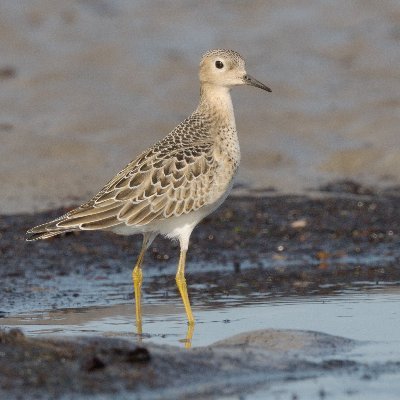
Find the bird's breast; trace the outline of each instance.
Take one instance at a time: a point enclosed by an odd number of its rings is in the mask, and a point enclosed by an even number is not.
[[[240,163],[240,148],[237,134],[236,130],[232,127],[227,127],[221,129],[217,135],[217,139],[215,145],[215,158],[221,165],[221,173],[230,174],[233,176],[235,174]]]
[[[238,169],[240,161],[240,149],[238,140],[236,130],[227,128],[221,131],[217,136],[214,148],[214,156],[217,166],[214,173],[213,197],[218,198],[231,188],[233,179]]]

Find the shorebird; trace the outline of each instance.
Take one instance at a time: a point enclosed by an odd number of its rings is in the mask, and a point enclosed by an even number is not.
[[[232,187],[240,162],[240,151],[230,91],[233,86],[252,86],[271,92],[269,88],[246,73],[244,60],[236,51],[218,49],[206,52],[201,59],[199,73],[200,85],[200,101],[195,111],[164,138],[140,154],[103,187],[94,197],[79,207],[54,220],[30,229],[27,240],[46,239],[66,232],[86,230],[105,230],[124,235],[143,234],[142,246],[132,273],[135,296],[137,324],[141,326],[141,304],[142,266],[145,253],[158,234],[174,239],[178,239],[180,244],[180,255],[176,276],[176,281],[185,309],[189,326],[195,324],[188,296],[185,275],[186,256],[192,231],[201,220],[219,207],[226,198]]]

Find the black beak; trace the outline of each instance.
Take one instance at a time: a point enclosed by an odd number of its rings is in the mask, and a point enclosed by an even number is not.
[[[251,76],[249,75],[244,75],[243,80],[245,84],[259,88],[264,90],[268,92],[272,92],[272,90],[268,87]]]

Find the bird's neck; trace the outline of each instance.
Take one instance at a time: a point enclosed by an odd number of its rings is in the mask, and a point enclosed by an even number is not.
[[[212,119],[214,124],[219,124],[231,127],[236,129],[235,119],[231,97],[230,93],[230,89],[225,87],[203,83],[200,89],[200,102],[197,111],[207,116]]]

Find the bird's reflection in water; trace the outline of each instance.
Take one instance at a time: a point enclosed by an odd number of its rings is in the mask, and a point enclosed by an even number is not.
[[[184,346],[186,349],[190,349],[192,344],[192,340],[194,332],[194,323],[190,324],[189,322],[187,329],[186,338],[179,341],[184,343]]]
[[[192,339],[193,337],[195,324],[193,323],[188,323],[187,326],[186,336],[184,339],[180,339],[179,342],[184,344],[185,349],[190,349],[192,345]],[[143,327],[142,320],[136,319],[136,331],[137,343],[142,345],[143,341]]]

